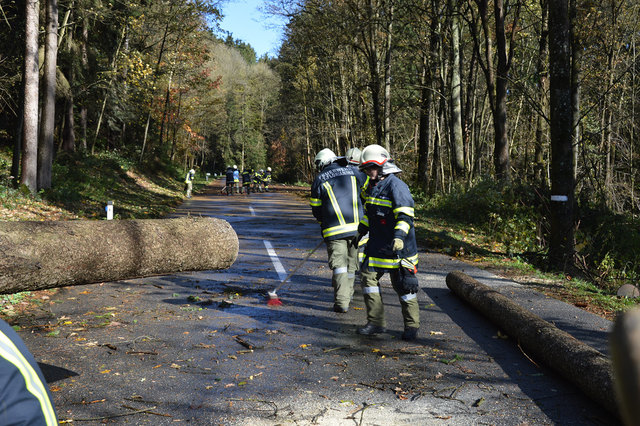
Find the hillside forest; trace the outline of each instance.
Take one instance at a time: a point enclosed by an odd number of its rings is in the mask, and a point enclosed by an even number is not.
[[[640,32],[640,3],[630,0],[336,0],[264,0],[263,13],[284,17],[288,21],[277,57],[258,57],[250,45],[220,30],[221,4],[214,0],[29,0],[0,2],[0,148],[4,154],[0,186],[44,197],[56,187],[56,167],[106,155],[119,156],[145,171],[168,165],[182,172],[194,166],[201,173],[221,173],[229,164],[257,169],[272,167],[274,179],[284,183],[310,183],[314,177],[313,158],[325,146],[342,156],[348,148],[376,143],[386,147],[403,171],[402,178],[411,185],[418,206],[433,217],[439,216],[493,233],[509,255],[517,255],[550,270],[582,273],[604,285],[616,281],[636,282],[640,273],[639,186],[636,104],[638,57],[635,38]]]

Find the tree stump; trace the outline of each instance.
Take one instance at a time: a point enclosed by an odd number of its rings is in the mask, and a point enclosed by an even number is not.
[[[228,269],[237,258],[239,246],[237,235],[229,223],[224,220],[206,217],[196,218],[98,221],[80,220],[75,221],[11,222],[0,222],[0,294],[127,279],[186,271]]]
[[[587,395],[613,414],[619,416],[614,395],[613,376],[610,360],[606,356],[520,306],[498,292],[459,271],[455,271],[448,274],[446,278],[447,285],[452,291],[487,317],[503,331],[518,342],[529,356],[551,368],[576,385]]]

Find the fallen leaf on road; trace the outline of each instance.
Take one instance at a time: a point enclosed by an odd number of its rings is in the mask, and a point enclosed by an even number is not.
[[[443,332],[437,331],[430,331],[430,335],[443,335]]]

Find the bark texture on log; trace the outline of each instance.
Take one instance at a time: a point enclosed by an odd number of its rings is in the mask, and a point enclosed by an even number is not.
[[[119,280],[186,271],[226,269],[231,266],[238,255],[239,243],[235,232],[227,221],[206,217],[202,218],[90,221],[0,222],[0,294],[92,283]]]
[[[606,356],[510,300],[505,296],[461,272],[455,271],[448,274],[446,278],[447,286],[457,295],[469,303],[496,324],[504,332],[518,341],[527,354],[554,370],[576,385],[587,395],[613,414],[618,415],[614,393],[611,362]]]
[[[635,308],[620,315],[616,319],[610,340],[616,393],[621,415],[625,425],[640,425],[640,308]]]

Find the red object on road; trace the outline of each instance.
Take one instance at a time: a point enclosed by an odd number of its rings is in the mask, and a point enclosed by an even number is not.
[[[311,250],[295,268],[282,280],[280,284],[271,291],[267,292],[268,297],[267,306],[279,306],[283,305],[282,301],[279,298],[276,293],[287,281],[308,259],[325,241],[321,239],[317,246]]]

